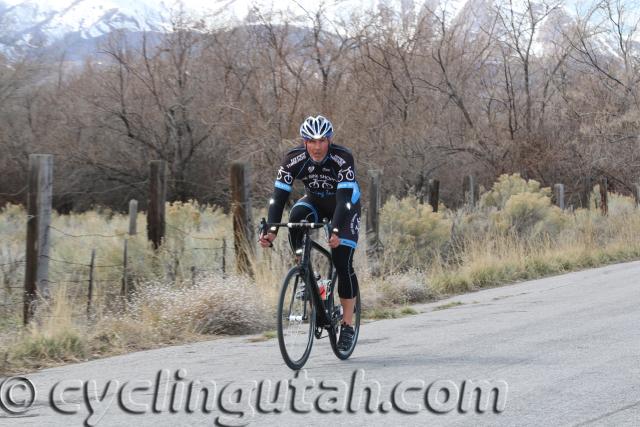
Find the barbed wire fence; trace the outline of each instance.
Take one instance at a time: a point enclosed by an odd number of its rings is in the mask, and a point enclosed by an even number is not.
[[[150,161],[149,179],[97,191],[78,191],[53,194],[52,173],[53,158],[49,155],[31,155],[29,159],[29,178],[26,186],[14,193],[0,193],[4,198],[26,195],[28,211],[26,217],[27,241],[25,254],[0,263],[2,297],[0,299],[0,322],[8,316],[17,314],[21,306],[25,325],[31,319],[37,295],[49,295],[49,285],[66,286],[71,298],[86,305],[87,316],[91,316],[94,301],[99,298],[109,301],[124,301],[137,284],[134,265],[138,254],[130,255],[130,242],[137,242],[137,201],[131,200],[129,206],[129,232],[79,234],[62,226],[51,224],[52,198],[73,195],[104,194],[129,188],[148,187],[149,199],[147,214],[147,238],[154,246],[156,257],[154,267],[164,272],[163,278],[175,281],[189,282],[194,286],[203,273],[227,273],[227,241],[223,238],[200,236],[166,220],[165,208],[167,181],[167,167],[165,161]],[[245,164],[237,162],[231,165],[230,184],[234,243],[232,253],[236,272],[252,274],[255,223],[252,219],[249,172]],[[375,265],[384,251],[379,234],[381,199],[381,171],[370,171],[369,196],[366,237],[370,250],[367,254]],[[58,241],[62,239],[94,240],[94,244],[86,254],[87,262],[50,256],[51,234]],[[103,240],[120,239],[122,246],[121,255],[117,256],[117,262],[95,262],[102,255],[96,248],[95,239]],[[478,184],[473,176],[466,176],[462,187],[466,209],[472,209],[478,202]],[[429,179],[428,192],[419,198],[426,196],[434,212],[439,208],[439,181]],[[210,262],[204,266],[184,261],[186,253],[197,254],[206,253],[205,259],[218,261],[216,265]],[[607,179],[602,177],[599,188],[600,196],[599,209],[607,216]],[[565,209],[563,184],[555,184],[553,201],[561,208]],[[165,235],[167,229],[180,234],[181,245],[167,244]],[[19,273],[24,266],[24,286],[19,286]],[[183,243],[188,240],[202,243],[189,248]],[[636,186],[636,201],[640,203],[640,186]],[[594,189],[590,180],[585,186],[585,191]],[[169,254],[163,260],[158,254]],[[189,183],[198,186],[203,184]]]
[[[95,195],[145,185],[155,178],[151,167],[151,177],[146,180],[96,191],[76,191],[53,194],[51,180],[30,180],[28,185],[13,193],[0,193],[3,197],[15,197],[26,194],[28,212],[25,218],[27,225],[27,252],[23,256],[5,261],[0,263],[0,324],[8,319],[17,319],[22,311],[25,326],[33,316],[38,302],[47,305],[50,287],[65,287],[66,298],[75,305],[86,305],[86,316],[90,320],[94,313],[94,306],[98,301],[122,308],[141,278],[136,274],[134,258],[140,255],[138,251],[146,246],[137,243],[137,201],[131,200],[129,206],[129,228],[128,232],[102,233],[80,233],[59,224],[51,225],[52,199],[72,195]],[[166,280],[196,285],[201,276],[209,273],[227,275],[227,238],[201,236],[197,232],[185,230],[178,225],[165,220],[164,213],[166,198],[164,193],[159,198],[150,193],[150,202],[155,204],[154,208],[162,214],[159,219],[160,224],[150,224],[155,218],[147,216],[148,230],[155,227],[161,230],[160,241],[165,244],[165,226],[180,236],[179,243],[160,245],[154,253],[156,264],[164,273],[161,277]],[[87,246],[87,262],[78,261],[78,253],[73,253],[68,259],[60,255],[56,257],[50,255],[51,243],[60,244],[65,239],[91,241],[93,246]],[[51,174],[52,157],[47,155],[31,155],[30,160],[30,176]],[[114,263],[113,244],[108,244],[110,262],[98,262],[101,257],[96,240],[121,240],[122,250]],[[203,243],[194,247],[186,247],[186,241]],[[29,256],[30,245],[37,249],[36,256]],[[191,256],[187,261],[183,259],[186,253],[207,255]],[[42,317],[55,317],[55,313],[48,313]],[[166,168],[165,162],[158,162],[162,168]],[[207,263],[195,263],[204,258]],[[34,218],[38,219],[36,228],[33,223]],[[34,285],[29,289],[29,280]],[[166,186],[166,176],[162,185]],[[22,278],[24,285],[19,284]]]
[[[94,240],[93,246],[86,246],[86,261],[78,261],[77,255],[70,258],[49,256],[48,253],[38,255],[35,265],[46,261],[47,276],[39,278],[37,285],[66,286],[71,298],[87,305],[87,316],[92,312],[92,306],[96,299],[116,300],[125,298],[135,286],[129,244],[136,233],[137,202],[133,199],[130,204],[130,232],[105,233],[101,232],[81,233],[58,224],[52,225],[49,220],[45,229],[46,240],[58,242],[65,239]],[[202,236],[182,228],[180,224],[168,223],[165,218],[166,188],[167,182],[165,161],[152,161],[149,179],[95,191],[74,191],[52,194],[50,182],[33,189],[28,186],[13,194],[18,195],[26,192],[28,198],[32,192],[40,193],[49,191],[49,205],[44,208],[50,209],[52,197],[62,198],[69,195],[97,195],[144,185],[148,187],[150,204],[149,210],[158,214],[147,216],[148,231],[157,229],[156,233],[148,233],[149,239],[168,254],[171,261],[159,266],[165,271],[163,277],[176,281],[187,277],[192,285],[196,284],[201,275],[209,273],[227,273],[228,248],[226,239]],[[255,258],[250,249],[242,246],[254,242],[255,221],[251,217],[249,186],[250,180],[243,164],[239,163],[231,172],[232,190],[232,207],[234,219],[234,255],[236,271],[251,272],[251,263]],[[96,240],[120,239],[122,243],[121,256],[117,263],[113,263],[113,254],[110,258],[112,263],[97,262],[102,255],[96,247]],[[288,257],[287,247],[282,240],[283,245],[264,255],[269,265],[273,267]],[[182,241],[201,242],[190,246],[162,244],[166,229],[179,234]],[[186,253],[197,254],[205,253],[209,261],[206,265],[186,264],[184,259]],[[7,304],[17,307],[28,305],[19,300],[20,290],[27,295],[28,289],[13,285],[11,290],[18,291],[12,300],[5,299]],[[29,212],[28,219],[43,217],[41,212]],[[20,267],[29,264],[29,260],[21,260]],[[187,183],[191,185],[202,186],[196,183]],[[204,258],[200,255],[191,258]]]
[[[122,261],[116,264],[102,264],[94,262],[98,253],[94,247],[86,258],[91,261],[86,263],[55,258],[47,255],[43,255],[49,262],[49,276],[57,279],[42,279],[50,285],[65,285],[68,299],[78,304],[87,304],[87,316],[91,317],[95,300],[100,299],[112,300],[125,298],[133,288],[132,284],[135,279],[129,261],[131,255],[127,256],[130,235],[126,233],[107,234],[97,233],[89,233],[83,234],[71,233],[52,225],[48,228],[57,234],[55,240],[62,238],[80,239],[95,238],[107,239],[120,238],[123,243]],[[220,274],[225,278],[227,266],[227,246],[225,238],[204,237],[195,235],[167,222],[168,227],[181,233],[184,237],[199,241],[207,241],[219,243],[216,247],[184,247],[179,250],[166,249],[175,264],[167,270],[167,278],[172,281],[177,281],[180,275],[178,266],[181,262],[181,256],[186,252],[208,252],[216,255],[208,258],[212,261],[209,266],[197,265],[187,265],[190,285],[195,286],[201,275],[209,273]],[[1,312],[5,318],[9,310],[14,312],[24,305],[17,297],[23,296],[24,286],[11,283],[11,277],[16,278],[17,269],[24,266],[27,261],[18,260],[0,264],[4,285],[3,299],[0,303]]]

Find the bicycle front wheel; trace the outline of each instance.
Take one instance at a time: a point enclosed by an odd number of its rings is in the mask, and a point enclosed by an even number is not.
[[[299,267],[293,267],[288,273],[283,283],[279,299],[277,315],[277,328],[279,347],[284,361],[291,369],[298,370],[304,366],[310,354],[313,342],[316,318],[315,311],[310,292],[311,291],[300,271]]]

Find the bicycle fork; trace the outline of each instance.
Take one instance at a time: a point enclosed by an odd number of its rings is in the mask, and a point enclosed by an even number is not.
[[[303,257],[301,264],[301,274],[307,279],[306,281],[311,289],[307,290],[311,293],[311,297],[316,308],[316,313],[317,319],[316,326],[322,328],[329,326],[329,327],[333,327],[331,320],[331,316],[329,316],[323,300],[322,299],[319,293],[317,282],[311,265],[310,259],[311,241],[306,234],[303,239],[304,245]]]

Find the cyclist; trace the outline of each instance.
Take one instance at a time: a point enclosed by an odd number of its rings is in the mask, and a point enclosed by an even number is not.
[[[332,232],[328,243],[331,249],[333,262],[338,274],[338,292],[343,310],[343,319],[340,330],[338,349],[345,351],[349,349],[354,338],[353,314],[358,287],[358,281],[352,263],[359,232],[361,211],[359,186],[355,178],[355,169],[353,155],[349,149],[332,143],[333,131],[332,123],[322,115],[307,117],[300,126],[300,134],[304,144],[288,151],[278,171],[273,196],[270,200],[268,212],[268,223],[280,222],[285,204],[292,190],[292,184],[295,179],[301,180],[305,188],[305,196],[295,203],[289,214],[289,222],[297,222],[304,220],[317,223],[324,217],[331,218]],[[289,241],[294,254],[302,245],[302,234],[300,230],[289,229]],[[276,236],[278,230],[270,230],[265,234],[261,235],[259,240],[262,247],[269,247]]]

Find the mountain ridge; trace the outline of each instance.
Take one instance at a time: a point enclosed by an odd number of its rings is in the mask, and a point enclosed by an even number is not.
[[[49,56],[59,56],[63,53],[73,60],[81,60],[107,36],[117,29],[137,39],[136,33],[148,32],[157,33],[169,33],[172,29],[170,21],[171,14],[179,7],[189,16],[200,19],[217,15],[218,21],[238,25],[248,25],[251,13],[240,21],[232,12],[234,6],[238,11],[244,5],[248,8],[246,0],[213,0],[206,7],[193,3],[201,0],[190,0],[189,8],[183,3],[168,4],[163,1],[157,2],[150,0],[105,0],[99,3],[91,0],[0,0],[0,54],[10,61],[32,55],[43,56],[43,50]],[[491,20],[491,14],[495,12],[496,2],[492,0],[430,0],[422,5],[446,11],[448,25],[459,23],[470,28]],[[555,27],[562,26],[561,21],[569,19],[569,9],[561,8],[558,13],[564,16],[559,19],[545,19],[533,47],[533,54],[542,55],[551,47],[560,35]],[[419,9],[413,0],[370,0],[369,5],[372,9],[386,7],[398,13],[414,13]],[[333,8],[342,7],[341,13],[356,6],[353,0],[345,0],[334,3]],[[603,51],[611,51],[610,41],[598,40]]]

